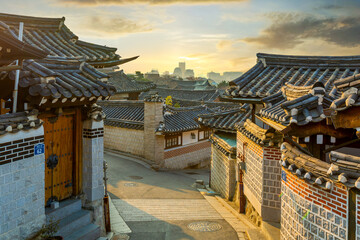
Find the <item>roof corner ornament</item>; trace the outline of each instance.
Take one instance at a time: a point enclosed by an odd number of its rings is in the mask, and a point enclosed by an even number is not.
[[[87,115],[88,119],[91,119],[97,121],[101,121],[105,119],[106,118],[106,114],[103,112],[102,107],[94,103],[87,110]]]
[[[258,58],[258,62],[261,62],[262,63],[264,67],[268,67],[267,66],[265,58]]]

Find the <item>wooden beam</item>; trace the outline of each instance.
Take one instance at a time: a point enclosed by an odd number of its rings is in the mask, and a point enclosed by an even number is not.
[[[338,145],[328,148],[329,149],[324,150],[324,153],[330,152],[336,150],[340,148],[345,147],[354,143],[356,143],[360,141],[360,139],[354,139],[349,141],[348,141]]]
[[[337,111],[335,115],[331,115],[331,118],[334,125],[336,129],[339,128],[355,128],[360,127],[360,107],[351,107],[351,108],[341,111]]]
[[[7,71],[20,70],[21,68],[21,66],[17,65],[11,65],[9,66],[4,66],[0,67],[0,71]]]
[[[349,138],[353,136],[354,130],[352,129],[348,129],[342,128],[336,129],[331,125],[327,125],[325,121],[320,121],[322,122],[315,123],[311,123],[301,126],[299,126],[295,124],[291,124],[281,131],[283,134],[287,134],[293,136],[300,137],[305,137],[320,134],[332,136],[336,138]]]

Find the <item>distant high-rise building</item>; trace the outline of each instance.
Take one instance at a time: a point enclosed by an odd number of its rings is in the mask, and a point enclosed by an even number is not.
[[[215,81],[221,81],[222,79],[220,73],[213,72],[209,72],[207,75],[207,78]]]
[[[223,80],[227,81],[231,81],[239,77],[244,73],[240,72],[224,72],[223,75]]]
[[[173,75],[178,77],[182,78],[182,71],[180,67],[176,67],[174,70],[174,71]]]
[[[186,78],[194,77],[194,71],[191,69],[186,69],[184,76]]]
[[[179,62],[179,67],[181,70],[182,74],[181,78],[182,76],[184,79],[185,75],[186,63],[184,62]]]

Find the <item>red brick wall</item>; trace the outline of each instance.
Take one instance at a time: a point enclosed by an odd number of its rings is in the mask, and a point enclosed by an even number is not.
[[[308,183],[304,180],[297,177],[297,175],[283,168],[281,202],[281,239],[286,240],[304,239],[347,239],[347,192],[344,186],[340,185],[335,185],[331,191],[327,191]]]
[[[194,152],[200,150],[204,148],[209,148],[211,147],[211,143],[208,141],[198,143],[189,145],[190,146],[185,146],[173,149],[174,150],[165,150],[164,157],[165,159],[170,158],[171,158],[182,155],[183,154]]]
[[[299,195],[307,200],[312,202],[319,206],[324,208],[337,214],[345,218],[347,217],[347,191],[345,186],[339,184],[334,186],[331,192],[326,191],[311,184],[309,184],[304,180],[300,179],[295,175],[286,170],[287,174],[287,182],[283,183],[291,189],[293,190],[293,192]]]

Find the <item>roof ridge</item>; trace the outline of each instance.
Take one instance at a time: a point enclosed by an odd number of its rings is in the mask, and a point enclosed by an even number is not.
[[[205,114],[201,114],[197,116],[199,117],[205,118],[209,117],[213,117],[226,115],[238,112],[245,112],[247,111],[243,108],[238,108],[240,109],[233,109],[225,111],[211,113]]]
[[[359,61],[360,59],[360,55],[337,56],[324,56],[296,55],[287,55],[275,54],[261,53],[257,53],[257,58],[264,58],[270,60],[268,59],[288,60],[288,61],[295,60],[304,60],[309,61],[313,60],[324,61],[331,60],[352,61],[356,60]]]
[[[27,23],[38,23],[36,24],[44,23],[48,23],[49,21],[54,22],[56,22],[60,27],[61,22],[63,22],[65,21],[65,17],[64,16],[60,18],[42,17],[38,17],[23,15],[12,14],[4,13],[0,13],[0,20],[7,19],[5,20],[12,21],[17,21]]]

